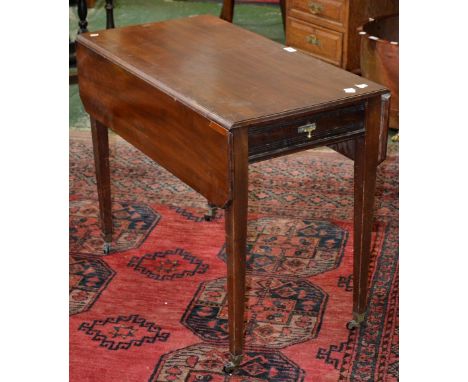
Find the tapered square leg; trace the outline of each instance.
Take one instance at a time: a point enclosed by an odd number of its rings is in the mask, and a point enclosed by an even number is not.
[[[373,218],[374,199],[376,180],[376,173],[379,155],[380,139],[387,139],[380,134],[382,130],[381,123],[385,122],[381,119],[382,111],[382,100],[378,97],[369,100],[366,115],[366,130],[365,135],[356,139],[355,144],[354,183],[354,259],[353,282],[353,320],[348,323],[348,328],[352,329],[363,322],[367,305],[369,264]]]
[[[100,221],[105,243],[104,248],[104,252],[108,253],[110,249],[110,245],[112,241],[112,221],[111,198],[110,177],[109,154],[108,129],[99,122],[92,118],[91,119],[91,127],[95,167],[100,215]]]
[[[232,200],[226,209],[225,214],[227,269],[228,314],[229,322],[229,346],[231,358],[225,368],[225,372],[232,372],[240,363],[242,359],[244,340],[245,285],[246,251],[247,227],[248,183],[248,151],[247,130],[239,129],[233,132],[232,149]]]

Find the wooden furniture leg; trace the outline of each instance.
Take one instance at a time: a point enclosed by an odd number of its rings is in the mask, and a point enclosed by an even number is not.
[[[225,372],[230,373],[241,363],[242,359],[244,339],[245,286],[247,222],[248,184],[248,145],[246,128],[233,131],[232,154],[232,200],[226,209],[225,214],[227,269],[228,312],[229,322],[229,340],[230,360],[224,367]]]
[[[78,34],[89,32],[88,31],[88,23],[87,19],[88,7],[94,7],[94,1],[86,0],[77,0],[77,7],[79,19],[78,27],[79,25]],[[106,14],[106,29],[111,29],[115,27],[114,21],[113,10],[114,6],[113,4],[113,0],[106,0],[106,6],[105,4]],[[76,61],[75,42],[69,39],[70,61],[69,67],[76,67]],[[78,77],[76,72],[72,72],[69,76],[69,83],[74,84],[78,82]]]
[[[376,171],[378,163],[379,137],[379,132],[381,109],[381,105],[380,98],[369,100],[366,115],[366,132],[364,137],[358,137],[355,141],[354,184],[354,259],[353,282],[353,319],[347,324],[349,330],[359,326],[363,322],[367,305],[369,261],[373,220],[374,196],[376,180]]]
[[[220,16],[220,18],[225,20],[229,22],[232,22],[234,13],[234,8],[235,0],[223,0],[223,4]],[[281,11],[282,16],[283,28],[285,31],[286,25],[286,0],[280,0],[279,3]]]
[[[88,24],[87,19],[87,15],[88,9],[86,0],[78,0],[77,7],[78,14],[79,18],[79,27],[78,34],[84,33],[88,32],[87,26]]]
[[[106,12],[106,29],[111,29],[115,28],[114,18],[113,11],[114,7],[113,2],[113,0],[106,0],[105,8]]]
[[[225,20],[232,23],[234,11],[234,0],[224,0],[220,16],[220,18]]]
[[[107,127],[105,126],[95,119],[91,118],[91,126],[93,147],[97,185],[100,213],[100,221],[104,239],[104,246],[103,250],[105,254],[109,253],[112,239],[112,214],[111,199],[110,176],[109,155],[108,132]]]
[[[281,13],[283,25],[283,29],[285,32],[286,28],[286,0],[279,0],[279,2]]]

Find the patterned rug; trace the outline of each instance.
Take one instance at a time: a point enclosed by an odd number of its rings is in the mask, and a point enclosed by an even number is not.
[[[205,200],[142,154],[115,136],[111,136],[111,157],[114,224],[115,230],[113,251],[105,256],[102,252],[90,132],[71,132],[70,141],[70,380],[74,382],[157,381],[253,382],[264,381],[285,382],[308,381],[397,381],[398,374],[398,156],[394,153],[379,167],[370,277],[370,302],[366,317],[367,325],[351,333],[345,326],[352,312],[352,250],[353,162],[329,150],[314,150],[252,165],[250,171],[248,252],[246,352],[241,368],[231,377],[220,372],[227,355],[227,324],[224,222],[222,211],[212,222],[204,222]]]

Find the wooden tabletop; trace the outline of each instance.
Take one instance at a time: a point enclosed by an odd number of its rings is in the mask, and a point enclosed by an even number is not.
[[[108,30],[78,35],[79,42],[139,77],[198,112],[228,129],[274,120],[310,111],[326,109],[388,91],[382,86],[299,52],[287,52],[282,45],[213,16],[204,15]],[[366,88],[358,88],[359,84],[367,84]],[[355,89],[351,94],[343,89]]]

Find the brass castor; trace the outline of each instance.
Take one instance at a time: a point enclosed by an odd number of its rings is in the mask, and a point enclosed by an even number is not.
[[[360,314],[356,312],[353,312],[353,319],[349,321],[346,325],[346,328],[349,330],[353,330],[359,327],[364,324],[365,313],[362,313]]]
[[[224,365],[223,370],[225,374],[229,374],[231,375],[234,371],[236,367],[233,362],[228,362],[228,363]]]
[[[346,327],[349,330],[353,330],[359,327],[360,325],[359,323],[354,320],[350,320],[352,321],[347,322]]]
[[[215,219],[216,215],[217,207],[214,206],[210,204],[208,204],[208,209],[207,213],[204,216],[205,221],[211,221]]]
[[[105,242],[103,248],[103,253],[107,255],[108,254],[110,253],[111,249],[111,243],[107,242]]]
[[[223,368],[224,373],[231,375],[240,364],[242,360],[243,354],[235,356],[233,355],[230,356],[230,361],[225,364]]]

